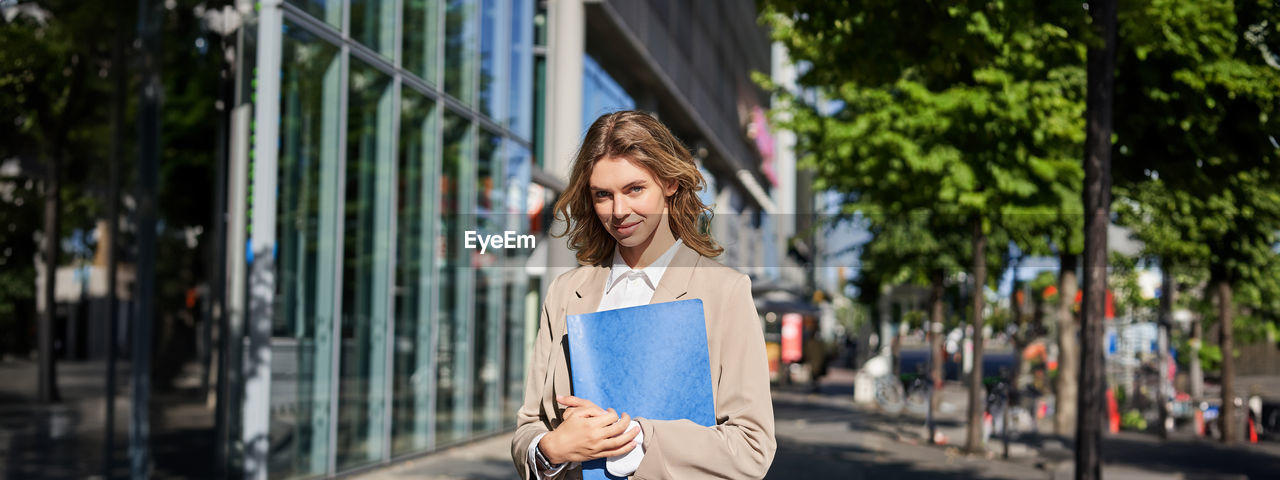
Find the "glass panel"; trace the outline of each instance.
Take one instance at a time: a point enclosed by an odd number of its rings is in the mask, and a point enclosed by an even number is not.
[[[464,383],[469,381],[465,375],[468,343],[465,318],[465,306],[460,299],[467,299],[466,270],[467,251],[462,249],[461,236],[463,227],[457,220],[463,198],[460,193],[462,166],[471,162],[470,122],[450,112],[443,115],[442,167],[438,187],[439,206],[434,251],[436,255],[436,278],[440,279],[436,322],[438,326],[436,352],[436,445],[444,445],[464,439],[467,428],[466,392]]]
[[[501,333],[499,326],[502,311],[503,279],[501,267],[505,250],[489,249],[484,253],[468,249],[475,267],[474,334],[472,341],[474,358],[472,377],[472,434],[492,432],[498,428],[500,403],[499,374],[501,346]],[[476,216],[478,234],[483,236],[502,235],[503,229],[502,191],[494,185],[502,180],[497,169],[501,166],[501,147],[502,138],[490,132],[482,130],[480,135],[476,182]]]
[[[507,72],[510,46],[505,36],[508,32],[502,26],[506,24],[503,20],[509,12],[502,10],[506,3],[496,0],[482,0],[480,7],[480,60],[478,105],[480,112],[499,123],[506,123],[506,90],[505,83],[509,76]]]
[[[273,339],[269,472],[272,479],[320,474],[327,472],[332,368],[332,300],[335,289],[338,205],[339,98],[341,64],[336,47],[287,22],[283,30],[277,218],[278,262]]]
[[[510,73],[508,82],[509,92],[508,118],[507,123],[509,128],[523,139],[530,140],[532,135],[533,89],[533,72],[532,68],[533,56],[533,0],[512,0],[511,5]]]
[[[504,297],[507,309],[502,329],[505,333],[504,356],[504,389],[501,422],[509,427],[515,425],[515,414],[523,399],[523,391],[525,356],[525,326],[528,322],[527,313],[537,311],[537,291],[529,295],[528,287],[530,275],[526,274],[525,267],[533,249],[518,248],[509,250],[503,271],[505,276]],[[528,196],[534,192],[530,187],[531,177],[531,161],[528,149],[508,139],[506,157],[507,161],[504,173],[506,196],[504,220],[508,229],[524,234],[537,234],[531,230],[527,213]]]
[[[431,359],[430,296],[432,285],[430,221],[433,216],[429,182],[435,163],[435,141],[437,130],[434,119],[434,104],[420,93],[402,87],[399,163],[397,182],[397,243],[395,297],[394,390],[393,407],[393,456],[429,448],[431,401],[434,383],[430,363]]]
[[[341,29],[342,25],[342,0],[286,0],[287,2],[296,6],[302,9],[312,16],[323,21],[336,29]]]
[[[393,123],[395,114],[391,78],[383,73],[352,58],[350,62],[348,133],[345,187],[342,308],[337,463],[340,470],[380,460],[385,449],[385,400],[388,378],[386,346],[389,311],[390,253],[392,226]]]
[[[473,102],[476,64],[475,60],[476,48],[476,34],[473,19],[475,4],[474,0],[448,0],[445,15],[445,55],[444,88],[445,92],[467,104]]]
[[[436,73],[438,69],[439,21],[440,2],[436,0],[404,0],[402,63],[406,70],[433,84],[437,83]]]
[[[350,25],[352,38],[389,59],[394,56],[395,0],[351,0],[350,13],[351,19]]]

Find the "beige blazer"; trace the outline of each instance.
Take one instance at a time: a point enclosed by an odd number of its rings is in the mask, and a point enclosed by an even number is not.
[[[700,298],[704,306],[717,426],[704,427],[687,420],[666,421],[637,418],[643,430],[645,456],[632,478],[639,479],[764,478],[772,461],[776,447],[766,352],[760,320],[751,295],[750,278],[700,254],[682,243],[665,271],[650,303]],[[566,357],[565,320],[567,315],[595,312],[603,295],[604,285],[609,273],[609,266],[581,266],[556,278],[549,287],[526,381],[524,401],[517,414],[517,429],[512,442],[512,459],[523,480],[538,479],[527,463],[527,449],[535,437],[560,425],[564,409],[554,400],[556,395],[572,395]],[[565,470],[556,478],[581,479],[581,469]]]

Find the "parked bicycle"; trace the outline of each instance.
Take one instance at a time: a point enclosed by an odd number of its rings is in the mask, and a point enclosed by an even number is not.
[[[898,378],[891,374],[885,374],[875,378],[875,397],[877,404],[882,411],[892,414],[898,414],[903,410],[905,403],[906,395],[902,383]]]
[[[906,411],[924,416],[927,412],[933,389],[933,384],[929,376],[922,373],[909,373],[896,376],[889,374],[882,375],[876,378],[876,401],[880,408],[887,413],[896,414]]]
[[[932,379],[928,375],[921,373],[914,374],[904,374],[900,376],[906,393],[905,398],[906,409],[913,413],[923,415],[927,413],[934,386]]]

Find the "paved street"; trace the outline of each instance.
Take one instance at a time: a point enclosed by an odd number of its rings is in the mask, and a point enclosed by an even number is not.
[[[990,455],[964,455],[956,448],[963,445],[966,390],[957,382],[948,382],[942,391],[938,428],[950,444],[936,447],[923,443],[923,419],[911,414],[890,416],[852,403],[852,370],[832,369],[814,393],[804,386],[780,387],[773,394],[779,448],[768,479],[806,479],[816,477],[861,478],[926,478],[1059,479],[1072,477],[1072,451],[1052,435],[1048,419],[1039,421],[1040,436],[1029,432],[1012,436],[1009,460],[1001,458],[1002,446],[995,438],[989,445]],[[63,372],[66,417],[72,420],[60,429],[76,431],[76,435],[37,432],[28,420],[34,412],[15,407],[0,410],[0,468],[4,478],[84,478],[98,472],[101,445],[95,441],[101,434],[100,402],[70,401],[91,394],[81,391],[103,372],[92,365],[65,365]],[[1103,447],[1107,479],[1271,479],[1280,471],[1280,441],[1226,448],[1212,441],[1195,438],[1184,433],[1165,443],[1152,435],[1124,432],[1107,436]],[[509,479],[516,476],[507,453],[511,434],[501,434],[357,476],[362,479]],[[209,449],[203,436],[186,435],[182,441],[165,432],[196,432],[183,426],[208,415],[195,415],[179,407],[187,404],[164,399],[165,410],[152,419],[165,440],[156,445],[157,478],[206,478],[208,467],[197,459]],[[9,391],[26,383],[0,385],[0,398],[17,398],[30,392]],[[127,421],[127,398],[122,398],[117,428]],[[128,439],[122,434],[116,442],[120,450]],[[0,371],[7,378],[19,378],[16,372]],[[118,474],[124,474],[122,450]]]
[[[825,379],[818,392],[784,390],[773,393],[779,448],[768,479],[803,479],[836,477],[846,479],[912,478],[1059,479],[1072,477],[1072,452],[1051,436],[1024,435],[1013,438],[1010,459],[1000,458],[1001,444],[993,440],[988,455],[965,455],[957,448],[963,441],[964,388],[951,382],[944,389],[939,426],[953,445],[934,446],[923,443],[923,421],[910,416],[887,416],[869,408],[855,407],[851,401],[851,371],[835,370]],[[1280,444],[1243,445],[1228,449],[1209,441],[1180,436],[1166,443],[1146,434],[1123,433],[1107,436],[1104,445],[1105,476],[1109,479],[1254,479],[1273,478],[1280,469]],[[504,434],[356,477],[364,480],[383,479],[509,479],[515,475],[508,456],[509,434]],[[1047,421],[1041,421],[1041,431],[1049,432]]]

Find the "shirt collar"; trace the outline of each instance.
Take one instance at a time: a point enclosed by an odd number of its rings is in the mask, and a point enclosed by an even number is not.
[[[672,259],[683,241],[678,238],[675,243],[662,255],[649,265],[639,270],[632,269],[621,256],[620,249],[615,246],[615,252],[612,265],[605,289],[606,295],[621,280],[632,274],[637,275],[646,281],[651,289],[655,290]]]

